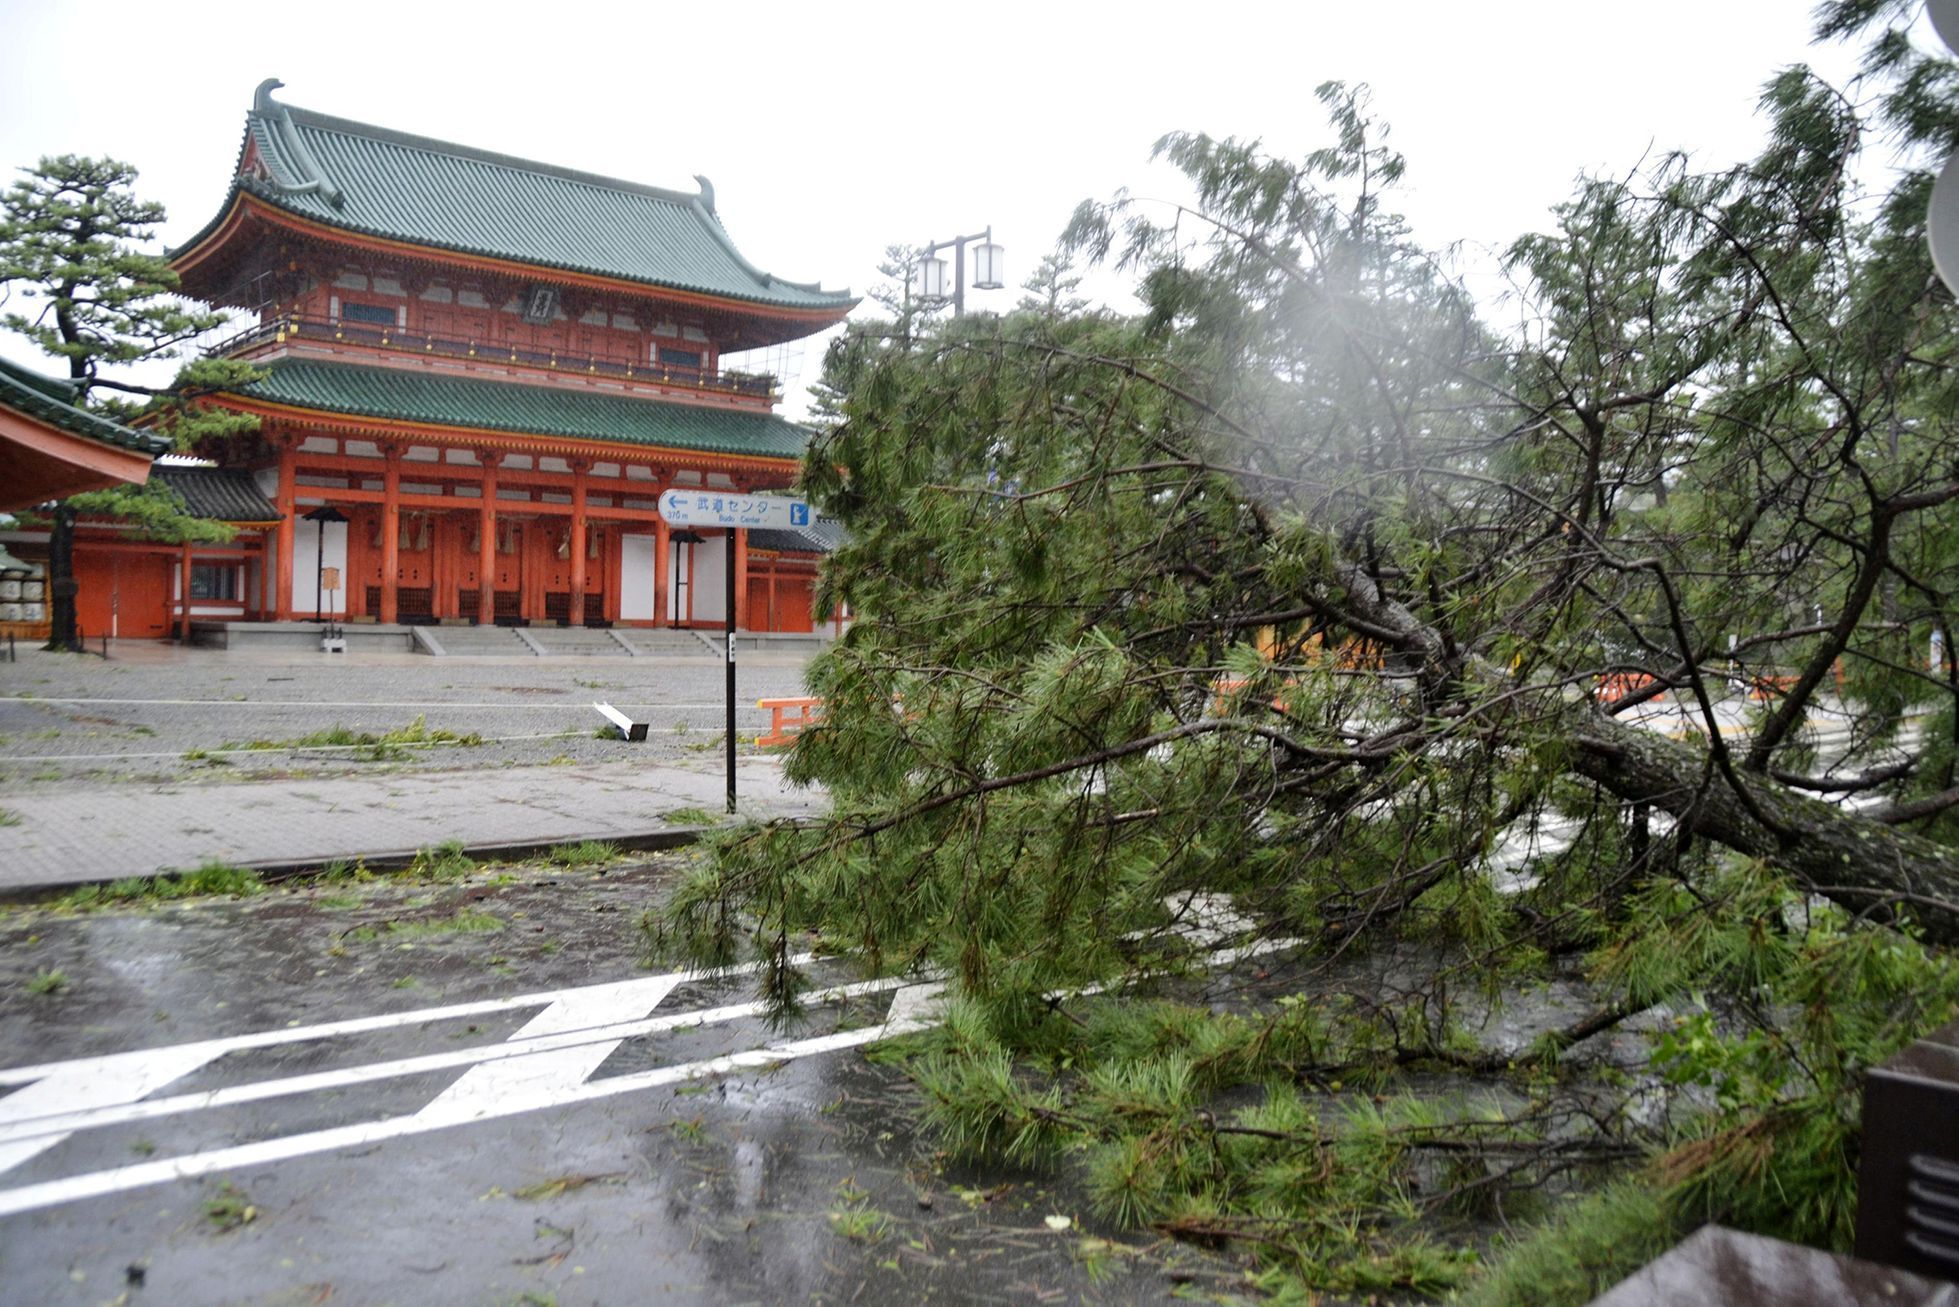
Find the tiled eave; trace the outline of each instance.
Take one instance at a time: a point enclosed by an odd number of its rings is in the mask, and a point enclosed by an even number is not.
[[[726,454],[649,444],[599,441],[348,414],[226,395],[220,402],[227,408],[253,414],[312,432],[376,440],[576,458],[611,463],[649,463],[677,469],[708,471],[754,471],[777,477],[792,475],[800,466],[800,458]]]

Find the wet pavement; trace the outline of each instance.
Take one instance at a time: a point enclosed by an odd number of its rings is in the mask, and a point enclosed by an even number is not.
[[[111,647],[112,659],[22,650],[19,663],[0,663],[0,894],[193,868],[211,860],[253,867],[395,857],[454,839],[474,848],[532,845],[590,837],[650,844],[679,828],[710,822],[725,810],[724,667],[718,658],[452,660],[403,655],[236,654],[127,641]],[[785,787],[775,758],[752,747],[770,717],[754,699],[801,693],[804,653],[749,655],[740,672],[737,721],[741,812],[762,819],[810,811],[822,796]],[[620,741],[591,706],[606,701],[652,727],[645,742]]]
[[[533,863],[440,880],[354,879],[281,887],[253,897],[133,905],[91,912],[19,907],[0,913],[0,1049],[0,1197],[0,1303],[1138,1302],[1242,1288],[1241,1266],[1191,1250],[1110,1237],[1074,1192],[1039,1174],[949,1169],[917,1131],[910,1082],[865,1051],[931,988],[903,980],[866,986],[838,962],[815,964],[818,986],[854,986],[791,1031],[772,1030],[754,1011],[748,977],[678,978],[639,966],[636,917],[679,871],[680,854],[573,870]]]
[[[404,654],[235,653],[128,640],[110,645],[110,659],[18,649],[19,662],[0,662],[0,791],[23,794],[48,785],[222,784],[245,780],[399,773],[405,770],[488,770],[536,764],[614,761],[689,762],[714,753],[725,724],[724,665],[714,656],[600,660],[586,658],[440,659]],[[756,699],[802,695],[806,652],[743,653],[737,676],[737,734],[744,746],[768,728],[770,717]],[[651,726],[648,739],[628,750],[615,738],[597,738],[604,721],[591,705],[606,701]],[[322,738],[341,729],[385,742],[380,748]]]

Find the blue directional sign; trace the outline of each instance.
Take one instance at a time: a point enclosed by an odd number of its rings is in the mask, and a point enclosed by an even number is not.
[[[780,528],[808,526],[812,520],[811,506],[807,502],[783,497],[710,489],[673,488],[663,493],[658,500],[660,514],[670,525],[718,528]]]

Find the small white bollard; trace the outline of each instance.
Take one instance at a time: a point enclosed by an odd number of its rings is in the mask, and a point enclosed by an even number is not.
[[[594,702],[593,707],[616,728],[622,740],[640,742],[646,739],[648,731],[648,723],[636,722],[607,703]]]

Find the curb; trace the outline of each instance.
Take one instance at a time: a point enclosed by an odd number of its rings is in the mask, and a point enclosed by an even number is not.
[[[304,878],[335,862],[358,863],[373,871],[393,871],[408,868],[423,850],[416,849],[342,853],[323,858],[248,861],[228,864],[255,872],[267,883]],[[589,838],[632,852],[666,851],[695,844],[712,831],[725,827],[680,826],[646,831]],[[532,857],[564,844],[581,842],[577,836],[554,839],[462,845],[461,852],[475,861],[513,861]],[[107,885],[128,877],[103,876],[51,883],[0,887],[0,903],[32,903],[93,885]],[[143,879],[167,878],[184,874],[187,869],[163,867]]]

